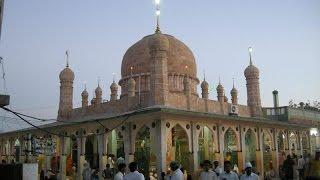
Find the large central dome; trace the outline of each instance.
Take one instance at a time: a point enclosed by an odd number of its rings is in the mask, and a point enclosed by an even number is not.
[[[170,35],[164,34],[169,42],[169,49],[167,53],[168,59],[167,64],[168,74],[173,74],[184,75],[186,74],[192,78],[196,79],[197,71],[195,59],[191,51],[185,44],[174,37]],[[153,35],[150,35],[143,38],[128,49],[124,55],[121,68],[121,72],[122,78],[128,77],[131,73],[131,66],[132,68],[132,74],[149,73],[150,71],[150,58],[149,51],[148,42]]]

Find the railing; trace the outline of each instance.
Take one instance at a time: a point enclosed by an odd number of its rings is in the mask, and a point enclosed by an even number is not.
[[[263,113],[266,118],[275,120],[284,121],[288,121],[291,119],[300,120],[307,120],[316,121],[320,122],[320,112],[316,111],[308,110],[304,109],[296,108],[285,106],[281,107],[275,108],[274,107],[270,108],[263,108]]]

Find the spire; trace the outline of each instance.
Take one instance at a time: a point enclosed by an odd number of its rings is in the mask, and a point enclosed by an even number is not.
[[[69,50],[66,50],[66,67],[69,67]]]
[[[111,73],[113,74],[113,84],[115,81],[115,73]]]
[[[159,21],[160,17],[160,0],[155,0],[156,10],[156,19],[157,17],[156,21],[157,21],[155,33],[161,33]]]
[[[252,47],[250,47],[248,48],[250,61],[250,66],[252,66],[252,51],[253,51]]]
[[[219,74],[219,85],[221,85],[221,79]]]
[[[233,82],[233,88],[235,88],[234,83],[234,77],[232,78]]]
[[[100,87],[100,77],[98,77],[98,87]]]
[[[205,81],[206,75],[205,74],[205,70],[203,70],[203,73],[204,77],[203,81]]]

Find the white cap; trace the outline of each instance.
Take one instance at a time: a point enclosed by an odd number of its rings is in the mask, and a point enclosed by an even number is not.
[[[245,164],[245,169],[248,168],[252,168],[252,164],[249,162]]]

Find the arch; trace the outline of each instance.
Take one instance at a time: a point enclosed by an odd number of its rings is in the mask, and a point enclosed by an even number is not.
[[[86,137],[85,146],[85,160],[89,163],[91,168],[99,168],[99,163],[98,150],[98,146],[97,139],[95,135],[90,135]]]
[[[288,144],[287,141],[287,137],[285,133],[281,130],[278,132],[277,140],[278,148],[278,152],[281,153],[285,153],[286,149],[288,149],[287,144]]]
[[[66,168],[66,172],[68,176],[73,174],[71,173],[76,173],[78,165],[78,149],[77,138],[73,133],[67,143],[68,144],[67,149],[68,147],[67,152]],[[71,168],[75,167],[75,171],[76,172],[73,172],[74,170]]]
[[[212,161],[215,160],[215,154],[216,146],[214,137],[214,133],[206,126],[202,126],[204,127],[201,127],[200,132],[198,138],[198,162],[200,163],[204,161],[202,160],[208,160]]]
[[[289,134],[289,149],[292,155],[295,156],[297,154],[297,150],[299,146],[299,143],[296,133],[295,134],[292,130]]]
[[[254,162],[251,164],[256,164],[256,157],[257,143],[257,139],[255,134],[253,130],[249,128],[245,134],[245,162]]]
[[[176,124],[176,125],[172,127],[167,136],[167,163],[170,163],[171,161],[175,161],[179,163],[183,168],[187,170],[190,169],[189,156],[189,139],[187,133],[183,127],[179,124]]]
[[[262,142],[263,160],[264,168],[264,172],[268,172],[270,163],[272,162],[272,155],[271,150],[272,152],[273,144],[272,137],[269,131],[265,130],[263,130],[262,137]]]
[[[300,139],[302,147],[301,148],[304,155],[308,154],[309,152],[310,154],[310,149],[309,138],[306,132],[305,131],[301,133],[301,137],[300,138],[302,139]]]
[[[110,155],[112,155],[118,158],[123,157],[121,158],[125,158],[124,145],[124,141],[123,136],[120,130],[114,129],[108,134],[108,138],[107,151],[110,157]],[[109,162],[108,162],[109,164],[111,163]]]
[[[238,164],[238,158],[237,154],[238,148],[238,140],[236,132],[230,126],[226,131],[224,135],[224,157],[225,161],[230,161],[232,165],[233,168],[234,164]]]
[[[135,150],[134,157],[136,162],[138,163],[139,169],[144,176],[147,177],[148,177],[150,169],[152,169],[156,167],[156,157],[154,152],[151,151],[155,148],[152,148],[151,145],[151,134],[150,129],[148,126],[144,125],[139,130],[136,135],[135,144]]]

